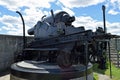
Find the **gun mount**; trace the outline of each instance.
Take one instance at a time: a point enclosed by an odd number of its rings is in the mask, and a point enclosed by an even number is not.
[[[104,67],[105,69],[106,57],[107,42],[112,38],[117,37],[117,36],[109,34],[110,33],[105,33],[104,29],[102,27],[98,27],[94,33],[92,30],[85,30],[85,27],[76,27],[71,23],[75,21],[75,17],[74,16],[70,16],[67,12],[63,11],[60,12],[54,15],[52,10],[51,13],[52,15],[49,17],[44,18],[45,16],[42,17],[41,21],[38,21],[36,25],[32,28],[28,30],[28,34],[33,35],[34,35],[34,41],[30,42],[32,43],[27,44],[26,48],[23,51],[24,56],[22,56],[22,59],[35,59],[38,61],[44,61],[52,63],[56,63],[62,68],[67,68],[75,64],[86,64],[89,62],[96,62],[103,63],[99,65],[104,65]],[[34,54],[36,57],[30,56]],[[37,54],[34,53],[39,53]]]
[[[51,16],[47,17],[43,16],[40,22],[39,20],[36,25],[32,28],[28,30],[28,34],[30,35],[34,35],[34,40],[26,45],[25,46],[23,50],[22,55],[19,59],[19,56],[17,59],[22,60],[33,60],[37,62],[38,64],[40,61],[40,65],[43,66],[41,63],[43,63],[45,67],[45,68],[49,70],[48,67],[46,67],[44,63],[55,64],[59,65],[60,69],[58,67],[57,69],[61,70],[66,69],[64,70],[69,69],[72,68],[74,66],[74,70],[75,69],[79,71],[77,72],[81,72],[79,68],[78,70],[75,65],[77,65],[81,64],[86,66],[86,69],[84,66],[86,73],[86,80],[87,80],[87,71],[89,67],[89,62],[94,63],[99,63],[99,67],[102,69],[104,69],[106,68],[105,63],[106,65],[106,56],[107,44],[108,44],[110,39],[120,37],[116,35],[111,35],[110,33],[106,33],[105,18],[104,19],[104,30],[102,27],[98,27],[94,33],[92,30],[85,30],[85,27],[76,27],[73,25],[71,24],[75,21],[75,17],[74,16],[70,16],[67,12],[63,11],[60,12],[56,14],[55,15],[51,9]],[[20,68],[22,67],[26,67],[26,66],[22,66],[27,63],[25,63],[23,64],[19,63],[17,64],[12,66],[13,71],[15,71],[19,74],[18,70],[16,70],[16,65],[20,66]],[[68,80],[73,78],[65,78],[65,80]],[[32,63],[32,65],[37,65],[36,64],[36,63]],[[30,63],[31,66],[31,63],[32,62],[26,62],[28,63],[26,64]],[[49,80],[44,78],[43,80]],[[15,75],[17,74],[11,73]],[[64,71],[63,70],[63,75],[64,73]],[[79,79],[82,80],[84,79]],[[89,79],[92,80],[94,79]],[[74,74],[73,72],[72,74]],[[32,66],[33,67],[35,66]]]

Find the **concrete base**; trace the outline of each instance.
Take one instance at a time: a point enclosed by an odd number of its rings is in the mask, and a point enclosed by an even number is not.
[[[67,69],[62,69],[57,65],[56,64],[44,63],[33,61],[24,61],[16,63],[11,66],[11,71],[10,80],[86,80],[86,74],[85,76],[86,70],[86,69],[84,65],[74,65]],[[87,80],[93,80],[92,64],[89,63],[87,69]]]

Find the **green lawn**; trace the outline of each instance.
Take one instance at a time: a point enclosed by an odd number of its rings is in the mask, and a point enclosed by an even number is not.
[[[97,73],[93,73],[94,77],[94,80],[98,80],[98,74]]]
[[[98,69],[98,64],[94,64],[93,67],[93,71],[95,72],[94,75],[94,80],[98,80],[98,75],[95,73],[99,73],[110,76],[110,67],[108,62],[106,66],[107,66],[107,69],[104,70]],[[120,80],[120,68],[116,68],[112,63],[111,70],[112,68],[112,80]]]

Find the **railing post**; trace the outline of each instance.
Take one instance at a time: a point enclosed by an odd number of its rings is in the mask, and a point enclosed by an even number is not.
[[[110,49],[110,41],[108,41],[108,45],[109,53],[108,51],[109,55],[109,59],[110,69],[110,78],[112,78],[112,74],[111,65],[111,60]]]
[[[86,65],[85,66],[87,67],[85,68],[86,70],[85,74],[86,78],[86,80],[88,80],[88,75],[87,74],[88,70],[87,72],[88,64],[88,42],[86,40],[84,44],[85,48],[84,50],[85,52],[85,57],[86,61],[85,59],[86,63],[85,61]]]

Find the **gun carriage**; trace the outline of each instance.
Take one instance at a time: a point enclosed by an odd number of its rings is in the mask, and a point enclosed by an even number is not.
[[[11,68],[11,80],[25,80],[23,79],[32,80],[39,80],[37,79],[46,80],[50,80],[48,79],[55,80],[82,80],[84,79],[89,80],[93,80],[92,68],[92,64],[89,63],[97,63],[99,64],[99,68],[104,69],[106,68],[105,63],[106,65],[106,54],[107,48],[108,46],[109,58],[109,62],[110,60],[110,44],[109,42],[111,38],[118,38],[119,36],[115,35],[111,35],[111,34],[106,32],[105,17],[105,6],[102,6],[103,12],[104,24],[104,28],[100,27],[97,28],[96,31],[92,31],[91,29],[87,30],[83,26],[81,27],[77,27],[71,24],[75,21],[75,16],[71,16],[66,12],[64,11],[54,14],[52,10],[51,11],[51,16],[48,17],[44,16],[41,19],[41,21],[38,21],[36,25],[32,28],[28,30],[28,34],[30,35],[34,35],[34,40],[29,43],[26,43],[25,30],[25,26],[23,18],[20,12],[16,12],[20,15],[23,22],[23,51],[17,56],[16,61],[21,61],[23,62],[18,62],[12,65]],[[110,76],[112,76],[111,72],[111,68],[110,69]],[[28,76],[33,76],[31,77],[26,77]],[[111,64],[110,63],[110,68],[111,66]]]
[[[85,30],[85,27],[76,27],[73,25],[71,24],[75,21],[75,17],[74,16],[70,16],[67,12],[63,11],[60,12],[54,15],[52,9],[51,12],[52,15],[48,17],[43,16],[40,22],[39,20],[36,25],[32,28],[28,30],[28,34],[30,35],[34,35],[34,40],[31,42],[25,45],[25,47],[23,50],[22,56],[22,60],[34,60],[47,62],[52,63],[56,63],[62,68],[67,68],[75,64],[86,64],[89,62],[98,62],[103,65],[105,66],[106,60],[106,56],[107,42],[112,38],[117,37],[116,35],[112,35],[108,33],[106,33],[102,27],[98,27],[94,33],[92,30]]]

